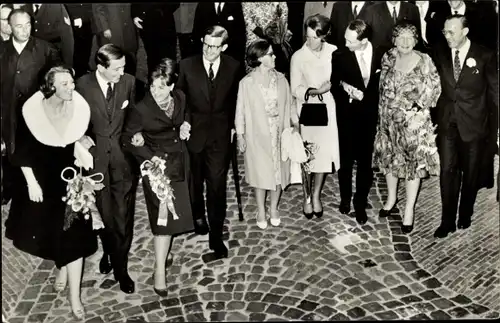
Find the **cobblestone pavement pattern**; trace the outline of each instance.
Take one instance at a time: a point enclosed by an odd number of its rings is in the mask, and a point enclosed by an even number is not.
[[[417,205],[415,229],[410,235],[402,235],[400,228],[400,212],[389,218],[381,219],[377,215],[387,194],[385,179],[377,173],[370,195],[369,221],[360,227],[351,216],[341,215],[338,211],[339,195],[337,175],[328,175],[322,197],[324,214],[322,219],[306,220],[302,214],[302,192],[299,186],[293,186],[284,192],[280,206],[282,225],[261,230],[256,226],[255,214],[256,208],[252,190],[241,180],[245,222],[238,221],[235,193],[231,170],[228,176],[228,207],[225,239],[229,249],[229,258],[205,264],[201,255],[209,253],[207,237],[189,233],[175,239],[167,268],[169,297],[162,299],[152,289],[152,275],[154,262],[153,239],[149,227],[142,189],[139,189],[133,240],[129,261],[129,273],[136,283],[136,292],[131,295],[123,295],[111,274],[105,276],[98,273],[98,262],[102,253],[101,249],[86,261],[81,296],[87,312],[86,322],[280,321],[287,320],[367,320],[485,318],[498,319],[500,310],[499,291],[499,232],[498,205],[495,200],[496,189],[480,190],[471,229],[456,232],[442,241],[431,237],[440,220],[439,179],[435,177],[424,181]],[[2,312],[9,323],[32,322],[74,322],[67,297],[68,290],[57,294],[52,287],[55,277],[54,263],[32,257],[15,249],[2,231]],[[399,206],[404,208],[404,185],[400,184]],[[243,159],[239,156],[239,173],[243,176]],[[3,224],[9,210],[6,206],[2,211]]]
[[[322,219],[306,220],[301,213],[301,188],[294,185],[284,192],[280,206],[282,225],[278,228],[258,229],[254,216],[256,207],[251,189],[242,181],[245,222],[239,222],[233,181],[229,181],[226,243],[229,247],[229,258],[206,263],[201,258],[208,251],[207,237],[189,233],[175,239],[167,271],[169,296],[163,300],[153,292],[151,278],[154,261],[153,246],[142,191],[138,192],[134,239],[129,262],[130,275],[136,282],[136,294],[128,295],[121,293],[111,274],[105,276],[97,273],[101,250],[86,261],[81,299],[87,308],[86,322],[133,322],[323,320],[357,320],[484,318],[498,318],[500,309],[498,299],[498,222],[494,190],[482,190],[479,195],[473,225],[468,231],[456,233],[443,240],[435,240],[431,234],[439,221],[440,207],[437,178],[425,181],[416,211],[416,228],[410,236],[402,235],[399,227],[401,219],[399,214],[387,219],[379,219],[377,214],[386,193],[383,177],[379,173],[370,194],[369,222],[360,227],[353,218],[339,213],[336,208],[339,202],[337,175],[328,176],[322,197],[325,213]],[[56,272],[51,262],[34,259],[14,249],[8,240],[2,239],[2,280],[4,313],[11,323],[26,322],[72,322],[66,291],[58,294],[52,288]],[[243,161],[240,155],[240,175],[243,175]],[[22,292],[14,296],[16,288]],[[399,195],[404,197],[404,188]]]

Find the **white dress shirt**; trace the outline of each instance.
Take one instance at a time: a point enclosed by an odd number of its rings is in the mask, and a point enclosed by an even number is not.
[[[455,9],[451,8],[451,5],[450,7],[451,13],[451,14],[455,14],[455,11],[457,11],[457,13],[461,15],[465,15],[466,7],[465,2],[462,1],[462,5],[457,9]]]
[[[18,54],[22,54],[21,53],[26,46],[28,41],[28,40],[22,43],[20,43],[16,41],[12,38],[12,42],[14,47],[18,53]]]
[[[214,79],[217,75],[217,73],[219,69],[221,59],[220,56],[213,62],[213,64],[212,68],[214,75]],[[209,70],[211,62],[207,60],[203,57],[203,64],[207,74],[207,77],[209,74]]]
[[[368,83],[370,78],[371,64],[372,63],[373,49],[371,42],[368,42],[366,48],[363,50],[357,50],[354,52],[364,80],[366,79],[366,83]],[[362,54],[365,65],[363,70],[361,58]],[[366,75],[364,75],[363,71],[365,71]]]
[[[108,81],[106,81],[104,77],[101,75],[99,71],[96,71],[96,78],[98,83],[105,98],[106,98],[107,91],[108,87]],[[114,89],[114,84],[115,83],[111,82],[111,88]]]
[[[459,48],[455,48],[451,49],[452,57],[452,66],[454,66],[453,63],[454,65],[455,54],[456,50],[459,50],[459,56],[461,68],[462,71],[467,54],[469,51],[471,44],[470,40],[467,38],[464,44]]]
[[[38,9],[39,11],[42,5],[41,3],[35,3],[32,5],[33,9],[33,13],[35,13],[37,9],[36,10],[36,6],[38,6]]]
[[[224,7],[224,4],[226,3],[222,2],[216,2],[214,3],[215,7],[215,11],[217,14],[217,10],[219,3],[220,3],[220,7],[221,13]]]
[[[421,31],[422,37],[426,43],[428,42],[426,38],[426,23],[425,18],[429,8],[429,2],[427,1],[417,1],[416,3],[419,10],[421,26]]]
[[[354,14],[354,7],[356,6],[358,16],[363,7],[365,3],[365,1],[351,1],[351,9]]]
[[[400,8],[401,5],[400,2],[396,2],[398,3],[395,5],[390,4],[389,1],[386,1],[386,4],[389,10],[391,16],[392,18],[393,8],[394,6],[396,9],[396,13],[397,17],[399,16]]]

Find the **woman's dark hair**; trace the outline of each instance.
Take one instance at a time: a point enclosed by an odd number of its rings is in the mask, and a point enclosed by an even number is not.
[[[357,40],[361,41],[366,38],[370,41],[372,36],[372,29],[370,25],[368,24],[363,20],[359,19],[355,19],[349,23],[348,28],[349,30],[356,31],[357,35]]]
[[[169,58],[163,58],[157,66],[150,72],[149,79],[150,86],[156,79],[161,78],[165,79],[167,86],[169,86],[177,82],[178,74],[176,73],[177,65],[176,61]]]
[[[46,100],[47,99],[51,97],[51,96],[55,94],[56,90],[55,86],[54,88],[54,83],[55,75],[59,73],[69,73],[74,79],[74,73],[72,69],[62,65],[58,65],[49,69],[44,75],[41,86],[40,85],[40,90],[43,94]]]
[[[315,31],[316,32],[316,36],[321,37],[323,37],[329,34],[331,26],[330,21],[330,19],[323,15],[319,14],[314,14],[316,15],[309,16],[306,20],[304,24],[304,34],[306,34],[307,30],[308,27]]]
[[[261,63],[259,59],[267,54],[271,45],[268,41],[264,40],[257,40],[249,45],[247,49],[246,56],[246,60],[249,67],[253,68],[257,67],[261,65]]]
[[[104,45],[100,47],[95,56],[95,59],[96,65],[100,65],[104,67],[104,68],[108,68],[110,65],[110,61],[113,60],[118,60],[125,56],[125,52],[119,47],[113,44],[109,43]]]

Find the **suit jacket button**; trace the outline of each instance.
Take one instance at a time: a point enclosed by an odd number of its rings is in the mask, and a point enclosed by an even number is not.
[[[177,139],[175,139],[174,141],[176,144],[177,140]]]

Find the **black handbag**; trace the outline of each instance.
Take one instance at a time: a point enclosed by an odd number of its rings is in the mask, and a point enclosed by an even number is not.
[[[309,95],[309,91],[313,88],[309,88],[306,92],[304,97],[305,103],[303,103],[299,119],[299,123],[305,126],[328,126],[328,119],[327,108],[325,103],[323,103],[323,98],[321,94],[317,95],[321,103],[308,103]]]

